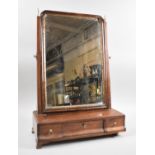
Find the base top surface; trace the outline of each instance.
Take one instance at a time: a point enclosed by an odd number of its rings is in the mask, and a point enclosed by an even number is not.
[[[83,120],[98,119],[102,119],[106,118],[123,116],[124,114],[121,113],[113,109],[104,109],[106,110],[100,109],[102,110],[98,110],[82,111],[66,112],[56,113],[40,114],[37,113],[37,111],[34,111],[33,113],[37,123],[41,124],[56,123],[66,122],[70,121],[69,122],[77,120]]]

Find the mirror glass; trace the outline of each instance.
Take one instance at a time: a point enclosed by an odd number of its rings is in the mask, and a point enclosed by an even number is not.
[[[81,16],[61,14],[47,13],[42,16],[42,22],[43,54],[44,52],[43,59],[44,64],[43,69],[45,74],[45,93],[46,109],[53,108],[75,107],[90,106],[99,106],[104,105],[103,101],[104,93],[102,75],[103,70],[102,45],[101,22],[98,21],[97,18]]]

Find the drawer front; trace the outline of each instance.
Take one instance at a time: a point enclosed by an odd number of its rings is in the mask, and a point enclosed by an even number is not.
[[[102,132],[104,131],[103,126],[103,120],[99,120],[95,121],[85,121],[79,122],[67,123],[63,124],[62,129],[63,134],[66,135],[70,136],[75,135],[84,134],[95,133]]]
[[[125,129],[124,126],[124,117],[118,117],[116,118],[111,118],[106,120],[105,123],[105,131],[108,132],[119,131],[123,131]]]
[[[41,125],[39,128],[39,134],[42,136],[46,136],[54,138],[55,136],[55,138],[60,137],[62,136],[61,132],[62,134],[62,125],[60,124],[48,124],[46,125]]]

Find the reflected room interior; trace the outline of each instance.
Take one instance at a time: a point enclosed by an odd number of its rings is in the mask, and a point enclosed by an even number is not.
[[[53,108],[57,107],[59,108],[69,106],[89,106],[93,105],[97,106],[104,105],[103,101],[104,93],[102,76],[103,66],[103,61],[101,37],[101,23],[97,19],[93,18],[89,18],[77,16],[65,15],[45,14],[42,19],[44,44],[43,43],[44,57],[44,68],[46,72],[46,108]]]

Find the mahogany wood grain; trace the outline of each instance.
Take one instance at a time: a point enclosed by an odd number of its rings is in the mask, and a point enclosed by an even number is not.
[[[43,112],[42,103],[42,58],[41,45],[41,41],[40,43],[41,39],[41,35],[40,32],[41,34],[40,30],[41,32],[40,21],[40,16],[37,16],[37,52],[36,56],[37,64],[37,105],[38,113],[42,113]]]
[[[73,122],[77,120],[81,121],[82,120],[99,119],[108,118],[123,116],[125,115],[113,109],[109,109],[105,110],[100,109],[98,110],[81,111],[67,112],[54,113],[44,114],[37,114],[37,113],[35,110],[33,113],[36,117],[36,122],[38,122],[40,124],[59,123],[66,122]]]

